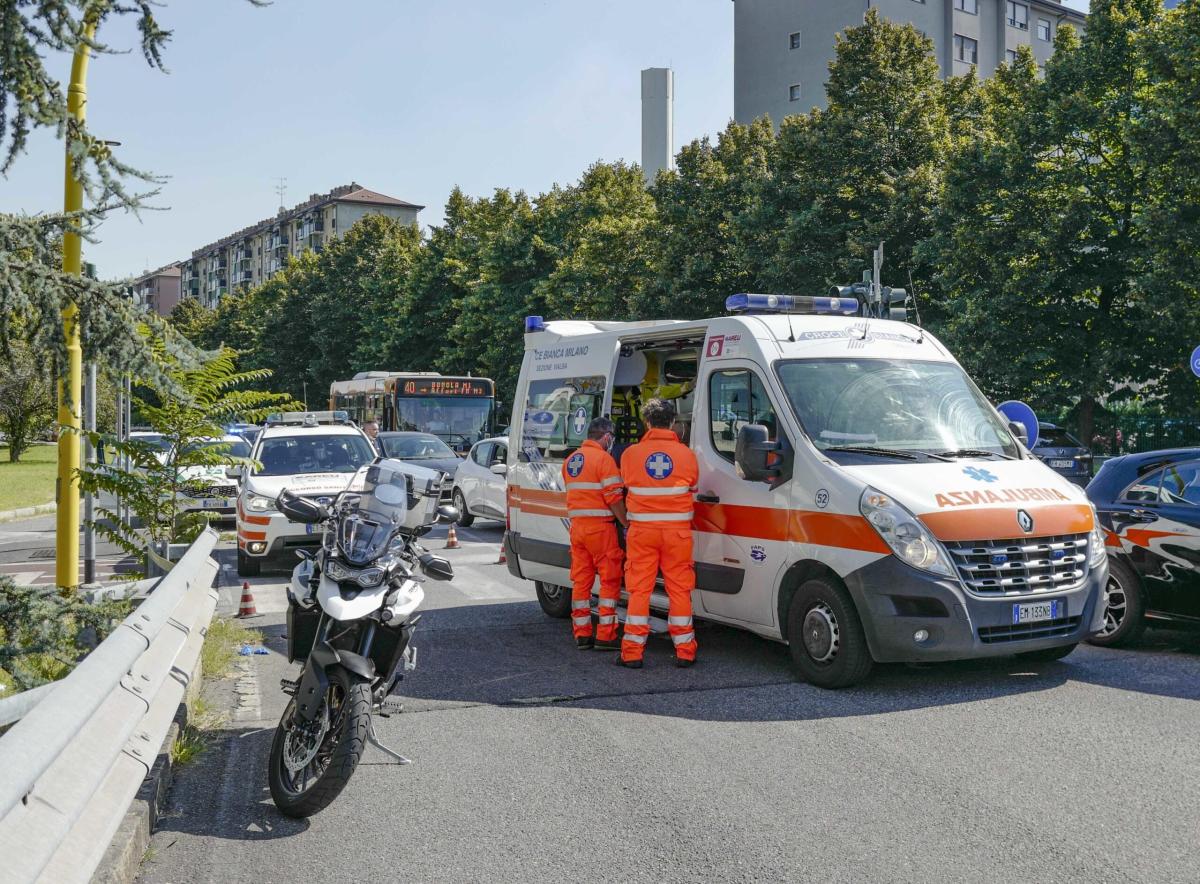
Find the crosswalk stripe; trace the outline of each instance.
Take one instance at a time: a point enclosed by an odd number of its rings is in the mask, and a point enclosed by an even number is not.
[[[477,569],[469,565],[456,569],[455,579],[450,583],[454,589],[469,598],[477,600],[511,599],[528,600],[528,594],[508,587],[498,583],[491,577],[479,573]]]

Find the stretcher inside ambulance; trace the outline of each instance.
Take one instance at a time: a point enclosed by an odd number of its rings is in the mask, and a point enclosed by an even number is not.
[[[836,298],[832,315],[772,310],[769,303],[737,296],[743,313],[701,321],[606,322],[529,320],[509,445],[507,551],[509,567],[518,576],[535,581],[543,610],[561,618],[569,613],[569,530],[560,464],[583,442],[590,419],[609,414],[617,425],[614,458],[643,435],[639,404],[652,397],[671,399],[679,415],[675,431],[696,453],[700,469],[693,523],[697,587],[693,599],[696,616],[737,626],[789,645],[800,677],[833,688],[861,681],[876,661],[935,661],[1021,653],[1056,659],[1101,627],[1107,564],[1094,510],[1082,492],[1033,457],[944,346],[930,333],[904,322],[842,314]],[[658,591],[652,605],[665,612],[667,597]]]

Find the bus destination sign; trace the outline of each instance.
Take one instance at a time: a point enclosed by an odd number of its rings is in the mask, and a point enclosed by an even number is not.
[[[463,378],[423,378],[404,380],[401,394],[413,396],[443,396],[488,397],[493,394],[489,384],[479,379]]]

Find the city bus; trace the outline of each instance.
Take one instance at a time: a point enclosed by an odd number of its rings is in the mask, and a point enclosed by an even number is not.
[[[331,384],[329,405],[331,410],[346,411],[355,422],[360,424],[373,419],[379,421],[381,430],[413,431],[426,432],[438,436],[456,451],[465,452],[476,442],[492,434],[495,410],[494,382],[487,378],[442,375],[435,372],[398,372],[370,371],[357,373],[352,380],[336,381]]]

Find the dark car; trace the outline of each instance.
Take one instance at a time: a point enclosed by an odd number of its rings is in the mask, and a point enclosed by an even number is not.
[[[1148,624],[1200,628],[1200,447],[1131,454],[1107,461],[1087,488],[1087,494],[1096,507],[1106,534],[1110,563],[1105,628],[1090,641],[1110,647],[1135,641]]]
[[[408,431],[390,431],[378,433],[377,443],[385,457],[413,463],[419,466],[442,471],[452,479],[462,459],[438,436],[427,433]],[[451,492],[451,483],[448,479],[443,490],[443,497],[449,499]]]
[[[1033,454],[1044,462],[1053,470],[1081,487],[1086,487],[1092,478],[1093,459],[1090,450],[1062,428],[1050,423],[1038,422],[1038,438],[1032,450]]]

